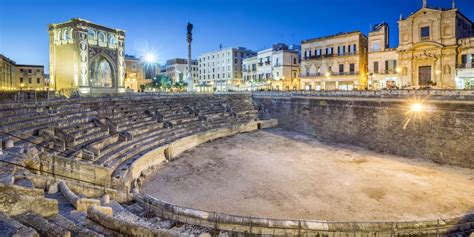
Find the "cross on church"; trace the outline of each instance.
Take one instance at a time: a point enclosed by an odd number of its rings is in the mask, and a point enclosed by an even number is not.
[[[426,8],[427,6],[427,0],[422,0],[423,2],[423,8]]]

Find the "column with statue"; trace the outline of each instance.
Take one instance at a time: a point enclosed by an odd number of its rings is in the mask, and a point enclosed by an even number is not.
[[[187,83],[187,91],[190,92],[194,92],[194,83],[192,75],[192,61],[191,52],[192,34],[193,24],[192,24],[188,22],[187,29],[187,33],[188,53],[188,69],[186,81]]]

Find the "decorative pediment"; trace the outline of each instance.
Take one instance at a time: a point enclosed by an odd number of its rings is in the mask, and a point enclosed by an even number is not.
[[[442,10],[429,8],[421,8],[421,9],[414,13],[410,15],[407,19],[412,18],[420,17],[431,13],[438,13],[442,12]]]
[[[411,50],[424,50],[437,49],[441,49],[445,47],[445,46],[436,42],[430,41],[424,41],[426,42],[422,42],[414,44],[410,49]]]

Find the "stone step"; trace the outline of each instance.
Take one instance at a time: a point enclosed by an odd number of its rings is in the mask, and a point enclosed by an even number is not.
[[[35,214],[27,213],[15,216],[15,219],[25,225],[34,229],[42,236],[49,236],[66,237],[70,237],[72,233],[68,230],[49,221],[45,218]]]
[[[78,225],[72,221],[65,217],[59,214],[47,218],[49,221],[71,232],[72,236],[84,236],[95,237],[104,236],[101,234],[99,234],[83,226]]]
[[[0,212],[0,236],[19,236],[24,237],[39,237],[39,234],[32,228],[26,226],[16,220],[11,218],[4,214]]]

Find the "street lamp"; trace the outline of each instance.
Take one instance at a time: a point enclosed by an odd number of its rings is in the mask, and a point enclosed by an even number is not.
[[[156,61],[156,55],[155,55],[152,53],[147,53],[144,58],[146,63],[150,64],[154,64]]]

